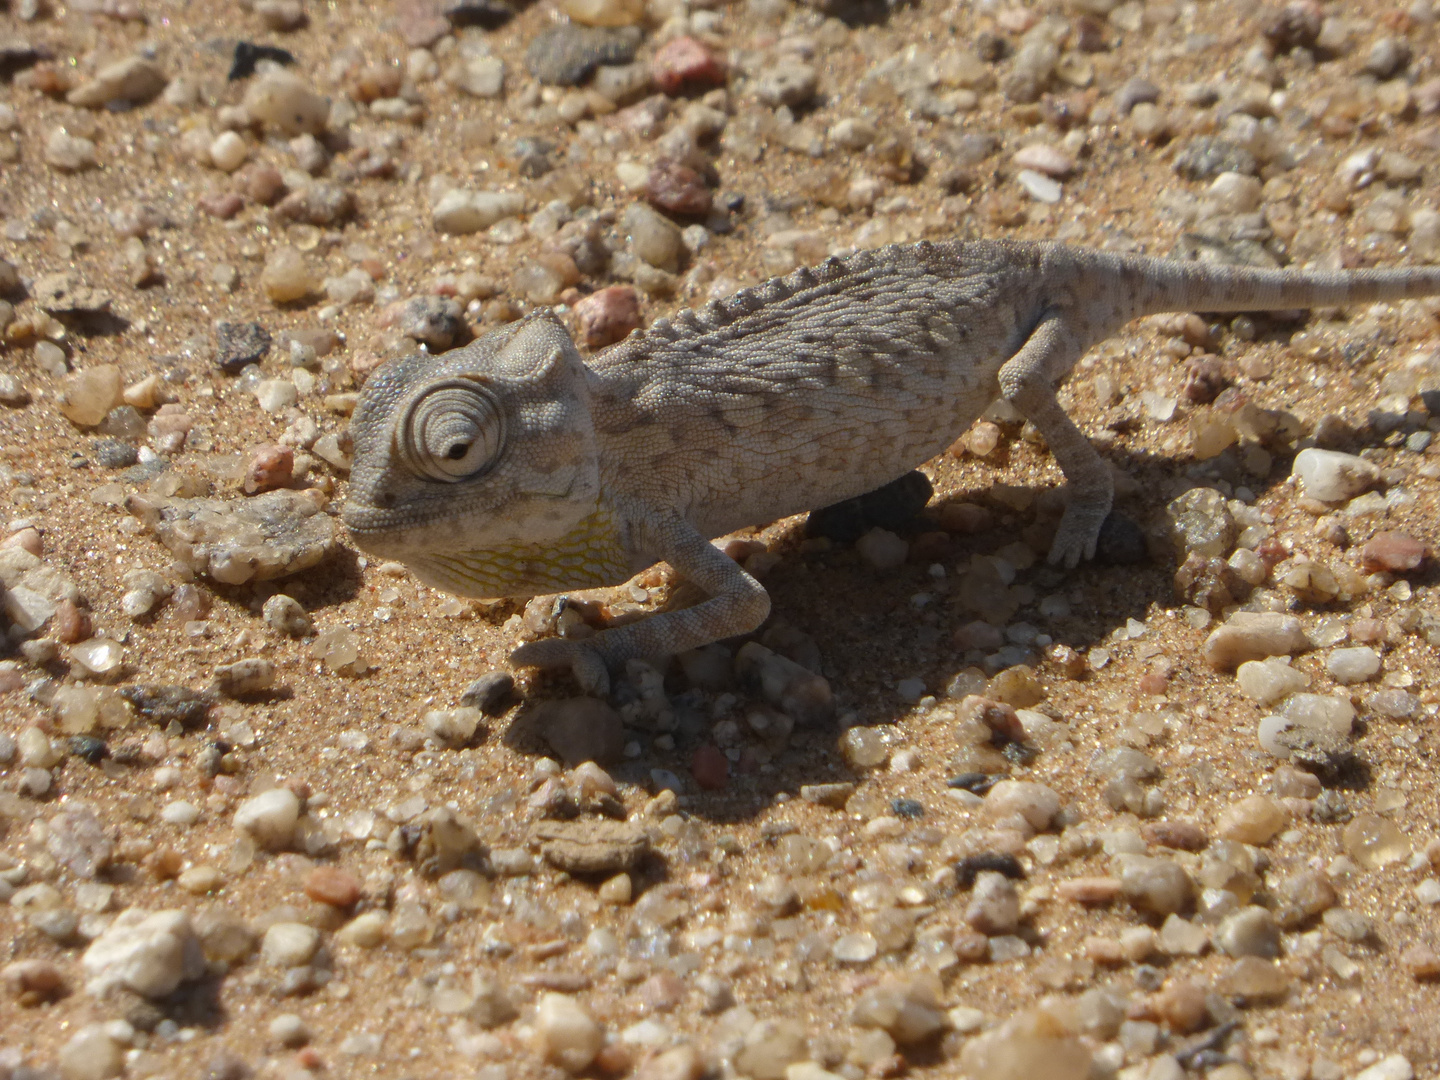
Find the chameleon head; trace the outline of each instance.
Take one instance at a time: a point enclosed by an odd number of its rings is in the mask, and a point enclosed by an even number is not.
[[[588,394],[589,374],[566,331],[547,309],[520,322],[485,335],[466,347],[437,357],[413,356],[388,362],[367,381],[351,422],[355,463],[342,516],[356,545],[373,554],[405,561],[411,556],[546,544],[562,537],[596,508],[599,491],[599,464]]]

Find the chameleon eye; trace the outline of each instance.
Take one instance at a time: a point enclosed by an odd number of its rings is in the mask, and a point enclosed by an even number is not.
[[[410,403],[398,433],[399,451],[406,462],[417,474],[440,481],[455,482],[476,476],[493,467],[503,449],[505,434],[503,415],[495,399],[483,386],[467,380],[447,380],[430,388]]]

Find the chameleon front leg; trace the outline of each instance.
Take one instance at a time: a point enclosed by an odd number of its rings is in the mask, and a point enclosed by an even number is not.
[[[1069,498],[1047,561],[1071,567],[1095,555],[1099,533],[1113,503],[1113,480],[1109,467],[1091,443],[1060,406],[1054,387],[1082,356],[1086,346],[1058,313],[1050,313],[1043,319],[1017,353],[999,369],[998,379],[1002,394],[1043,434],[1052,454],[1067,480]]]
[[[547,639],[523,644],[510,655],[512,665],[570,669],[584,692],[603,696],[609,689],[609,672],[619,670],[628,659],[674,654],[756,629],[771,610],[768,594],[760,583],[679,517],[662,519],[653,529],[658,554],[682,576],[710,595],[709,599],[684,610],[663,613],[580,640]]]

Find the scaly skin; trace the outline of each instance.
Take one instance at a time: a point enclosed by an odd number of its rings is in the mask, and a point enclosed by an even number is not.
[[[1049,560],[1069,567],[1091,557],[1112,499],[1110,470],[1056,402],[1055,387],[1086,351],[1135,317],[1159,312],[1270,310],[1402,299],[1440,293],[1440,268],[1338,273],[1270,271],[1174,262],[1055,245],[976,241],[895,246],[832,260],[654,325],[584,363],[564,329],[547,309],[437,358],[418,356],[389,362],[368,381],[351,423],[356,457],[343,518],[360,548],[407,564],[423,581],[464,596],[523,597],[617,583],[662,559],[707,593],[709,600],[577,641],[548,640],[522,645],[510,658],[519,665],[570,666],[586,690],[606,689],[609,672],[629,658],[678,652],[756,629],[769,613],[769,599],[761,585],[708,541],[715,536],[873,491],[941,452],[998,398],[1006,398],[1041,431],[1069,483],[1069,499]]]

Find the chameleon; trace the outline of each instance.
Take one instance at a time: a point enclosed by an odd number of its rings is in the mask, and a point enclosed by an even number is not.
[[[703,602],[580,638],[526,642],[510,654],[512,665],[570,669],[584,691],[605,694],[611,673],[633,658],[673,654],[753,631],[769,616],[770,600],[764,587],[711,539],[873,491],[942,452],[998,399],[1005,399],[1038,429],[1066,480],[1067,500],[1048,559],[1069,569],[1092,557],[1114,495],[1110,468],[1057,401],[1056,387],[1085,352],[1139,316],[1169,312],[1259,311],[1389,301],[1440,294],[1440,267],[1344,271],[1278,270],[1168,260],[1051,243],[959,240],[895,245],[830,259],[640,329],[586,361],[548,306],[448,353],[392,359],[370,375],[352,415],[353,465],[342,517],[359,549],[406,564],[423,583],[466,597],[521,598],[617,584],[662,560],[705,593]]]

